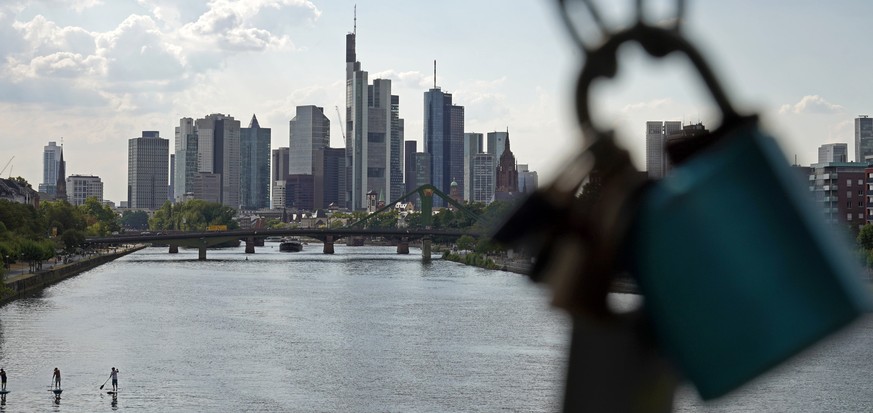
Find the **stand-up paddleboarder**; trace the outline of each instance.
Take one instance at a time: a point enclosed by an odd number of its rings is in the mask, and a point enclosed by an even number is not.
[[[62,388],[61,387],[61,374],[60,370],[56,367],[54,370],[53,375],[53,386],[58,389]]]
[[[111,369],[110,377],[112,381],[112,384],[113,392],[117,392],[117,374],[120,371],[113,367]]]

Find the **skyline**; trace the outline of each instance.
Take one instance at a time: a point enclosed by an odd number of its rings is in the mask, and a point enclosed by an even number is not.
[[[68,174],[94,174],[105,180],[105,198],[117,202],[126,198],[127,141],[153,129],[173,144],[173,130],[181,118],[223,113],[245,121],[256,114],[262,126],[273,130],[272,149],[288,146],[289,123],[298,104],[322,106],[331,122],[331,147],[345,146],[333,106],[344,107],[344,35],[356,28],[358,60],[371,77],[392,79],[392,93],[400,95],[400,116],[406,120],[405,137],[422,147],[423,94],[433,86],[433,59],[438,60],[437,85],[453,95],[454,103],[465,107],[465,132],[484,133],[509,129],[517,161],[539,172],[541,184],[547,184],[567,159],[580,147],[572,102],[580,59],[559,22],[556,6],[547,2],[522,1],[509,7],[500,2],[413,4],[384,1],[357,5],[357,27],[353,26],[354,1],[329,3],[294,0],[255,0],[241,4],[220,0],[179,6],[168,0],[102,2],[98,0],[13,1],[0,6],[0,52],[4,57],[0,70],[0,125],[2,129],[0,163],[14,156],[11,176],[23,176],[36,188],[42,179],[42,146],[64,138]],[[844,141],[854,154],[853,119],[873,108],[865,98],[867,57],[862,52],[871,29],[862,22],[873,6],[859,1],[782,3],[742,1],[728,5],[711,2],[688,2],[686,32],[710,61],[741,112],[758,112],[789,158],[805,165],[815,162],[819,145]],[[676,57],[655,65],[635,54],[620,64],[632,74],[595,91],[595,118],[613,121],[640,170],[645,166],[645,121],[656,120],[702,121],[711,130],[717,122],[708,97],[696,89],[698,81]],[[604,13],[608,18],[629,13],[612,5]]]

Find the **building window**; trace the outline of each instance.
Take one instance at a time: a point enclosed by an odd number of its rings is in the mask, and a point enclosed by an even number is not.
[[[858,205],[856,206],[860,207],[864,207],[863,202],[864,201],[858,201]]]
[[[858,213],[858,219],[863,219],[863,213]]]
[[[852,215],[853,214],[849,213],[847,215],[847,221],[851,221],[852,219]]]
[[[847,191],[846,196],[847,198],[851,198],[852,197],[852,193],[851,191]]]
[[[863,185],[863,181],[862,179],[858,179],[858,182],[857,180],[858,185]]]
[[[851,179],[847,179],[846,183],[847,187],[851,187],[852,183],[852,180]]]

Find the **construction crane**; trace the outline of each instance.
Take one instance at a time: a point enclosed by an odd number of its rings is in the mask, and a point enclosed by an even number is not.
[[[15,156],[13,155],[10,159],[5,165],[1,171],[0,169],[0,176],[2,176],[2,175],[9,166],[14,158]]]
[[[346,138],[344,130],[346,125],[343,123],[343,119],[337,105],[335,105],[335,107],[339,120],[341,133],[343,137],[343,141],[346,142]]]

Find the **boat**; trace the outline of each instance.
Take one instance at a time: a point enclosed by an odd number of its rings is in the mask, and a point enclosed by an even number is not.
[[[279,250],[283,252],[298,252],[302,251],[303,247],[303,243],[296,239],[283,239],[279,245]]]

